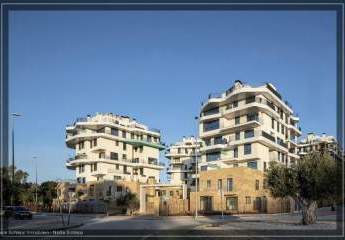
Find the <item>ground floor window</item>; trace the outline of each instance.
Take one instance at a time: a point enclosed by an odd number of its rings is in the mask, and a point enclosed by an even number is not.
[[[238,198],[236,197],[226,197],[226,209],[229,210],[237,210],[238,208]]]

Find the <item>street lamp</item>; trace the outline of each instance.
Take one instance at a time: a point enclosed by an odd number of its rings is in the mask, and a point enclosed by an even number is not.
[[[12,119],[12,183],[11,200],[11,205],[13,205],[14,196],[13,192],[14,186],[14,182],[15,166],[15,162],[14,157],[15,159],[14,152],[14,126],[15,118],[21,116],[21,114],[17,113],[11,113]]]
[[[198,146],[199,148],[197,137],[199,135],[199,131],[198,125],[199,127],[199,121],[198,123],[199,118],[197,117],[195,117],[195,118],[197,125],[197,133],[195,137],[196,148],[195,155],[196,166],[195,169],[195,219],[197,219],[198,215],[198,198],[197,194],[198,190],[198,155],[199,151]]]
[[[38,177],[37,174],[37,158],[38,157],[34,156],[33,157],[35,168],[35,209],[37,213],[37,205],[38,195],[37,191],[38,193],[37,177]]]

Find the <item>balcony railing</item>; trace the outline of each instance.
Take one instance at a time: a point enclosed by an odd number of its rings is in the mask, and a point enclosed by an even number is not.
[[[118,159],[112,158],[108,155],[100,157],[94,159],[103,159],[115,161],[115,162],[118,161],[130,163],[142,164],[146,164],[158,166],[165,166],[165,164],[157,161],[149,161],[149,160],[134,158],[136,159]],[[77,156],[67,159],[66,163],[67,162],[68,163],[75,160],[83,159],[87,159],[87,157],[86,155],[78,156],[77,154]]]

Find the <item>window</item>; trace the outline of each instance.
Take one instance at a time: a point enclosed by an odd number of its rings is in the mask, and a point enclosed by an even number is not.
[[[214,144],[222,144],[223,142],[222,136],[217,136],[219,137],[215,137],[214,140]]]
[[[211,187],[211,180],[207,180],[207,189],[208,191]]]
[[[255,102],[255,96],[249,96],[251,97],[247,97],[246,100],[246,104],[248,104],[254,102]]]
[[[173,196],[173,191],[170,191],[170,196]]]
[[[245,133],[245,138],[249,138],[254,137],[254,130],[252,129],[250,130],[246,130]]]
[[[234,167],[238,167],[239,166],[238,163],[234,163],[233,166]]]
[[[274,128],[274,118],[272,118],[271,121],[271,126],[273,130]]]
[[[226,200],[226,209],[229,210],[237,210],[238,208],[238,198],[236,197],[227,197]]]
[[[277,122],[277,132],[281,131],[280,130],[280,124],[281,123]]]
[[[240,116],[236,116],[238,117],[235,117],[235,125],[240,124]]]
[[[267,164],[268,163],[264,162],[264,171],[267,171]]]
[[[205,139],[205,144],[206,146],[210,146],[211,144],[211,139],[209,138],[207,139]]]
[[[122,192],[123,188],[122,190],[122,186],[117,186],[116,189],[117,192]]]
[[[111,196],[111,192],[112,188],[111,186],[108,186],[108,190],[106,192],[106,196]]]
[[[282,125],[281,130],[282,134],[284,134],[285,127]]]
[[[126,138],[126,131],[123,130],[122,133],[122,137],[125,138]]]
[[[251,144],[244,144],[244,155],[247,155],[252,153]]]
[[[123,154],[122,157],[123,160],[126,160],[127,159],[127,155],[125,154]]]
[[[144,173],[144,169],[142,168],[140,168],[139,171],[140,171],[140,175],[142,175],[143,177]]]
[[[117,171],[118,169],[119,171],[119,164],[117,164],[115,166]]]
[[[118,153],[112,152],[110,154],[110,159],[114,160],[118,160]]]
[[[147,140],[148,142],[152,142],[152,137],[149,135],[147,135]]]
[[[97,133],[105,133],[105,128],[104,127],[102,128],[97,130]]]
[[[89,190],[89,195],[92,196],[94,195],[94,185],[90,185]]]
[[[255,183],[255,189],[258,190],[259,190],[259,180],[256,180]]]
[[[201,169],[200,167],[201,171],[207,171],[207,165],[203,166],[201,166]]]
[[[203,116],[206,116],[219,113],[219,107],[215,107],[217,108],[214,108],[207,110],[203,112]]]
[[[251,197],[250,196],[246,196],[245,198],[246,200],[246,204],[251,204]]]
[[[263,188],[266,189],[268,188],[268,183],[267,179],[264,179],[263,182]]]
[[[247,163],[247,167],[254,169],[257,169],[257,161],[251,161]]]
[[[218,179],[217,184],[217,189],[218,191],[222,191],[222,179]]]
[[[234,150],[234,158],[238,158],[238,147],[235,147]]]
[[[99,155],[99,159],[104,158],[105,158],[105,152],[100,152]]]
[[[206,160],[207,162],[211,161],[215,161],[220,160],[220,152],[215,152],[211,153],[206,153]]]
[[[248,114],[247,115],[247,122],[257,120],[258,118],[258,114],[256,113],[250,113]]]
[[[123,143],[123,150],[127,150],[127,146],[126,143]]]
[[[214,121],[204,122],[203,127],[204,132],[214,130],[219,128],[219,120],[212,120]]]
[[[240,140],[240,132],[236,132],[235,135],[235,140]]]
[[[227,192],[229,192],[233,190],[233,179],[231,178],[227,178]]]
[[[129,172],[127,172],[127,166],[124,165],[123,168],[123,173],[125,174],[129,174]]]
[[[236,107],[238,107],[238,101],[234,101],[233,104],[234,109]]]
[[[91,164],[90,167],[91,167],[90,171],[92,172],[97,171],[97,163],[93,163],[95,164]]]
[[[93,145],[94,147],[97,146],[97,139],[94,139],[93,141]]]
[[[115,146],[119,146],[119,141],[116,140],[115,142]]]
[[[114,128],[111,128],[111,135],[118,136],[118,129]]]

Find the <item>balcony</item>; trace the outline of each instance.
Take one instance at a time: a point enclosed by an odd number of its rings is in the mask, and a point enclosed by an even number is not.
[[[268,101],[264,99],[258,98],[247,98],[245,104],[243,104],[235,106],[230,106],[224,111],[224,115],[227,119],[231,119],[236,116],[238,115],[242,115],[247,114],[251,112],[257,112],[259,108],[260,110],[270,114],[272,113],[276,115],[276,117],[280,117],[280,116],[275,110],[275,108],[273,104]]]
[[[234,132],[245,129],[258,127],[259,126],[263,124],[263,119],[258,117],[255,117],[255,118],[248,120],[248,121],[237,124],[233,124],[228,126],[224,126],[224,124],[221,124],[221,132],[233,133]]]

